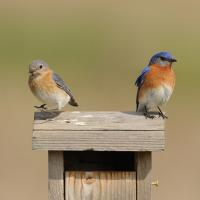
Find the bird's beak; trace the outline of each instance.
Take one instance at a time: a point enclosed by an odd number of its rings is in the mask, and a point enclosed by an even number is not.
[[[34,71],[30,71],[29,69],[29,74],[32,75],[33,75]]]
[[[177,62],[177,60],[173,58],[169,60],[171,61],[169,62],[173,62],[171,63],[176,62]]]
[[[33,74],[35,71],[35,67],[31,66],[29,66],[29,74]]]

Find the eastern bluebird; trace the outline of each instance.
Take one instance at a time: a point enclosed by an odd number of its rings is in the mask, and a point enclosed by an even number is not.
[[[164,115],[160,108],[163,104],[164,104],[169,100],[174,88],[175,84],[175,74],[172,67],[172,63],[178,61],[168,52],[160,52],[156,54],[150,59],[149,65],[145,67],[140,75],[137,79],[135,83],[135,84],[138,88],[137,92],[136,103],[137,108],[136,111],[144,112],[144,115],[148,118],[154,118],[154,116],[149,114],[149,110],[150,110],[157,107],[159,111],[159,117],[160,115],[163,119],[168,117]]]
[[[50,109],[57,110],[61,110],[68,103],[73,106],[78,106],[78,105],[73,96],[70,90],[64,82],[60,77],[60,76],[55,73],[49,68],[48,64],[41,60],[34,60],[29,66],[29,74],[30,72],[29,81],[29,86],[32,92],[38,99],[44,103],[44,104],[39,107],[35,106],[36,108],[47,109],[45,106],[47,105]]]

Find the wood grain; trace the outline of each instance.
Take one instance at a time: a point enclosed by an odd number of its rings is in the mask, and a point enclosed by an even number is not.
[[[51,113],[45,112],[40,113],[36,113],[35,116],[34,126],[32,142],[33,142],[33,149],[42,150],[73,150],[82,151],[86,150],[107,151],[159,151],[164,150],[164,120],[160,119],[150,120],[152,119],[145,119],[143,115],[125,112],[61,112],[63,113],[55,112]]]
[[[151,200],[151,183],[152,179],[151,175],[152,167],[152,153],[150,152],[140,152],[136,153],[136,162],[137,180],[137,200]]]
[[[48,191],[49,200],[64,200],[64,159],[63,152],[51,151],[49,151],[48,156],[49,177],[48,185],[49,193]]]
[[[41,150],[75,150],[80,151],[78,150],[86,151],[84,150],[106,151],[159,151],[164,150],[164,131],[95,131],[37,131],[33,131],[33,149]]]
[[[156,130],[154,131],[160,130],[164,131],[164,120],[160,118],[161,119],[157,119],[151,120],[152,119],[147,119],[142,115],[137,113],[119,112],[67,112],[55,113],[41,112],[35,114],[34,130],[50,130],[48,131],[55,130],[53,131],[60,130],[69,130],[67,131],[74,130],[72,131],[79,130],[85,131],[100,130],[107,130],[111,131],[115,130],[119,131],[130,130]]]
[[[65,199],[68,200],[136,200],[136,172],[65,172]]]

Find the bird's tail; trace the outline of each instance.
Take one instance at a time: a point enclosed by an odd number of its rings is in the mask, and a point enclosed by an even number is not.
[[[78,103],[76,102],[74,98],[71,98],[69,102],[69,104],[73,106],[78,107]]]

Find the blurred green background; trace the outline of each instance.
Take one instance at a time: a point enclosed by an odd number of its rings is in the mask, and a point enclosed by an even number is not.
[[[1,93],[0,140],[0,200],[14,200],[47,200],[47,152],[31,151],[32,124],[34,111],[33,106],[39,103],[30,92],[27,85],[28,73],[28,64],[34,59],[44,59],[55,71],[60,74],[70,87],[80,106],[77,110],[121,110],[126,111],[135,109],[135,97],[136,89],[133,82],[154,53],[163,50],[169,51],[179,60],[174,66],[177,78],[176,86],[174,94],[166,109],[169,119],[166,124],[166,152],[153,154],[153,178],[159,180],[160,184],[159,188],[153,188],[153,200],[165,200],[174,199],[178,200],[199,199],[200,169],[199,148],[200,144],[199,119],[199,98],[200,70],[199,66],[200,60],[200,28],[199,24],[200,14],[199,10],[200,1],[194,0],[187,1],[175,0],[163,1],[159,0],[147,1],[85,0],[32,1],[28,0],[9,1],[1,0],[0,5],[0,89]],[[68,106],[66,110],[75,110]]]

